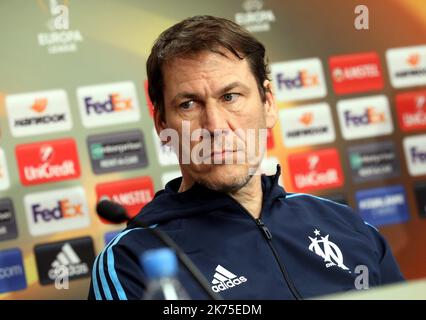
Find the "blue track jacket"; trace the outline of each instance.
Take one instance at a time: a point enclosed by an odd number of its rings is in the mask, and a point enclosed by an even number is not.
[[[287,193],[278,184],[280,167],[275,176],[262,176],[263,204],[260,219],[255,219],[236,201],[227,194],[213,191],[199,184],[184,192],[177,193],[182,178],[170,181],[138,215],[128,223],[128,227],[110,242],[96,259],[93,268],[89,299],[142,299],[147,282],[146,277],[139,263],[139,257],[145,250],[163,246],[147,229],[138,227],[137,221],[158,228],[165,232],[180,246],[211,284],[211,288],[225,299],[295,299],[288,286],[293,286],[303,299],[355,289],[358,276],[368,270],[368,287],[403,281],[403,277],[387,243],[375,228],[365,223],[350,207],[307,194]],[[178,278],[192,299],[207,299],[206,295],[183,266],[180,266]]]

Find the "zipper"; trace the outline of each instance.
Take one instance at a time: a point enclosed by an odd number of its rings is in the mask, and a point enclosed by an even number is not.
[[[264,223],[261,218],[255,219],[241,204],[231,197],[228,197],[236,204],[237,204],[240,209],[254,221],[260,230],[263,234],[270,248],[279,267],[285,281],[289,289],[293,296],[297,300],[304,300],[300,294],[291,280],[289,275],[285,267],[282,263],[274,246],[272,242],[272,234]]]
[[[286,283],[289,288],[290,291],[296,300],[302,300],[302,298],[300,294],[293,283],[290,279],[290,277],[286,269],[282,263],[274,246],[273,247],[272,238],[272,234],[264,223],[260,218],[254,220],[259,228],[260,228],[263,233],[272,252],[277,262]]]

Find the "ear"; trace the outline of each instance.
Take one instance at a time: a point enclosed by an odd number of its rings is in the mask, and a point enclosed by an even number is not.
[[[158,137],[160,134],[160,132],[166,128],[167,128],[165,121],[164,122],[158,109],[159,108],[154,108],[154,114],[153,114],[155,130],[156,130]]]
[[[265,113],[266,127],[269,129],[273,128],[277,120],[278,116],[278,110],[272,90],[272,85],[270,81],[269,80],[265,80],[263,84],[265,91],[265,98],[264,107]]]

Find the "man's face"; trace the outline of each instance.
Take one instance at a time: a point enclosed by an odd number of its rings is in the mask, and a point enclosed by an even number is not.
[[[196,54],[171,60],[163,66],[165,118],[162,122],[160,115],[156,112],[155,121],[157,132],[167,128],[177,130],[179,137],[179,143],[181,152],[179,161],[184,178],[198,182],[214,190],[229,192],[238,190],[248,182],[252,173],[258,168],[263,152],[259,144],[259,132],[268,128],[272,128],[278,115],[269,82],[265,81],[264,85],[267,90],[265,102],[262,101],[256,81],[245,59],[241,60],[229,53],[225,56],[208,51],[203,51]],[[190,154],[186,152],[189,163],[185,163],[182,156],[185,152],[184,143],[190,148]],[[189,131],[192,135],[192,141],[188,141],[189,136],[184,134],[184,126],[189,127]]]

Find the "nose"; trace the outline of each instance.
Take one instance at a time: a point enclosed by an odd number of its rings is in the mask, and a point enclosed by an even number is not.
[[[205,111],[202,116],[202,127],[208,131],[213,135],[215,130],[228,130],[229,127],[225,112],[214,102],[210,102],[205,105]]]

